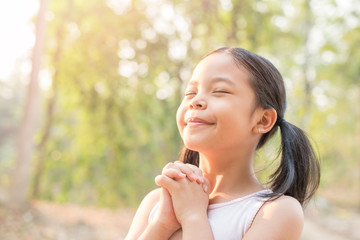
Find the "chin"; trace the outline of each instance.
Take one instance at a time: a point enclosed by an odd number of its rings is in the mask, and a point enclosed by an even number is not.
[[[193,151],[198,152],[200,151],[196,148],[190,147],[189,147],[186,145],[185,146],[186,148]]]
[[[200,152],[205,149],[206,149],[206,145],[205,147],[204,144],[200,142],[188,142],[184,141],[184,144],[186,148],[193,151]]]

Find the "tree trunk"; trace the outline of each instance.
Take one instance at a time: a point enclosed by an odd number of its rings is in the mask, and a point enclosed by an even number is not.
[[[24,114],[20,128],[17,141],[17,159],[11,176],[11,180],[9,192],[9,198],[8,205],[13,208],[20,209],[26,207],[29,182],[31,169],[31,163],[34,147],[34,137],[38,120],[39,110],[39,90],[38,77],[41,64],[41,59],[43,51],[45,32],[45,16],[47,0],[40,0],[40,7],[36,22],[36,42],[33,50],[32,63],[32,71],[25,105]]]
[[[300,124],[300,128],[307,130],[309,123],[311,119],[311,109],[312,105],[311,94],[313,86],[312,87],[311,80],[309,74],[309,68],[311,59],[311,55],[309,51],[309,37],[311,29],[312,21],[312,15],[309,1],[305,1],[305,20],[304,25],[305,25],[304,48],[304,56],[305,60],[303,65],[302,67],[304,79],[304,94],[305,92],[304,101],[304,112],[302,120]]]

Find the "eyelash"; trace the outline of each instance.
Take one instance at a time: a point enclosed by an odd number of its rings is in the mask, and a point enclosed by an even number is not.
[[[186,95],[185,96],[197,95],[196,94],[195,92],[188,92],[184,94]]]
[[[229,92],[228,91],[218,90],[220,91],[215,91],[212,93],[224,93],[229,94]]]
[[[219,93],[230,94],[230,92],[222,90],[217,90],[219,91],[214,91],[211,93]],[[192,96],[198,94],[195,92],[189,92],[185,93],[185,96]]]

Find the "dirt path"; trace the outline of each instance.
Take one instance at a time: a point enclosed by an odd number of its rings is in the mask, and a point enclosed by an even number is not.
[[[30,209],[24,213],[18,213],[0,206],[0,239],[3,240],[102,240],[123,240],[127,232],[135,211],[134,209],[130,209],[112,210],[100,208],[85,207],[69,204],[63,205],[46,202],[33,202]],[[340,214],[340,216],[335,216],[329,213],[323,213],[313,210],[306,211],[306,219],[304,229],[301,240],[317,240],[321,239],[334,240],[345,240],[360,239],[360,216],[355,214]]]
[[[320,239],[333,240],[360,240],[360,215],[354,211],[352,211],[341,209],[330,209],[330,208],[319,210],[319,208],[310,208],[306,213],[305,223],[303,232],[301,240],[316,240]]]
[[[112,210],[79,206],[69,204],[63,205],[45,202],[33,202],[31,208],[26,212],[21,214],[2,207],[0,209],[0,239],[3,240],[101,240],[123,239],[131,222],[134,213],[133,209]]]

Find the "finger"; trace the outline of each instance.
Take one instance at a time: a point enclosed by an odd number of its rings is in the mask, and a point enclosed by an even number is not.
[[[179,161],[177,161],[177,164],[169,162],[163,169],[162,172],[163,175],[166,175],[165,172],[170,169],[172,169],[179,172],[179,176],[181,178],[183,178],[182,174],[180,174],[182,172],[186,176],[190,179],[188,180],[194,181],[198,178],[196,176],[192,171],[192,170],[186,167],[183,166],[186,166]]]
[[[168,190],[170,193],[170,195],[172,191],[175,190],[178,185],[174,180],[166,176],[162,175],[157,175],[155,179],[155,183],[159,186],[160,186]]]
[[[201,184],[204,183],[203,174],[202,170],[196,166],[191,164],[186,164],[186,166],[188,166],[191,170],[192,168],[193,173],[197,176],[197,182]]]
[[[173,179],[182,179],[186,177],[186,175],[179,170],[181,169],[175,168],[177,169],[173,168],[171,168],[163,170],[162,175],[168,176],[169,177]]]
[[[162,174],[164,174],[164,170],[165,171],[169,169],[176,169],[181,172],[181,171],[174,163],[170,162],[169,163],[165,165],[165,166],[162,170]]]
[[[155,180],[156,185],[160,186],[161,188],[161,184],[159,183],[161,183],[160,180],[160,179],[162,175],[157,175],[154,180]]]
[[[201,184],[204,183],[203,175],[201,169],[196,166],[189,163],[185,163],[187,164],[182,164],[184,165],[189,168],[190,168],[194,175],[193,175],[195,178],[196,182]],[[175,164],[176,165],[177,165],[176,161]],[[180,165],[181,167],[181,164]]]
[[[166,164],[163,169],[174,168],[175,166],[176,165],[172,162],[170,162]]]
[[[204,178],[204,183],[202,184],[204,192],[208,194],[210,193],[210,183],[208,179],[205,174],[204,175],[203,180]]]
[[[162,187],[161,190],[160,198],[160,202],[169,200],[170,197],[169,194],[168,190]]]
[[[183,162],[178,161],[174,163],[175,167],[177,167],[182,173],[186,174],[186,175],[190,181],[197,181],[198,177],[199,178],[189,166],[182,163]]]
[[[185,164],[185,165],[192,169],[194,173],[200,176],[203,176],[203,174],[202,170],[198,167],[192,164],[188,163]]]

